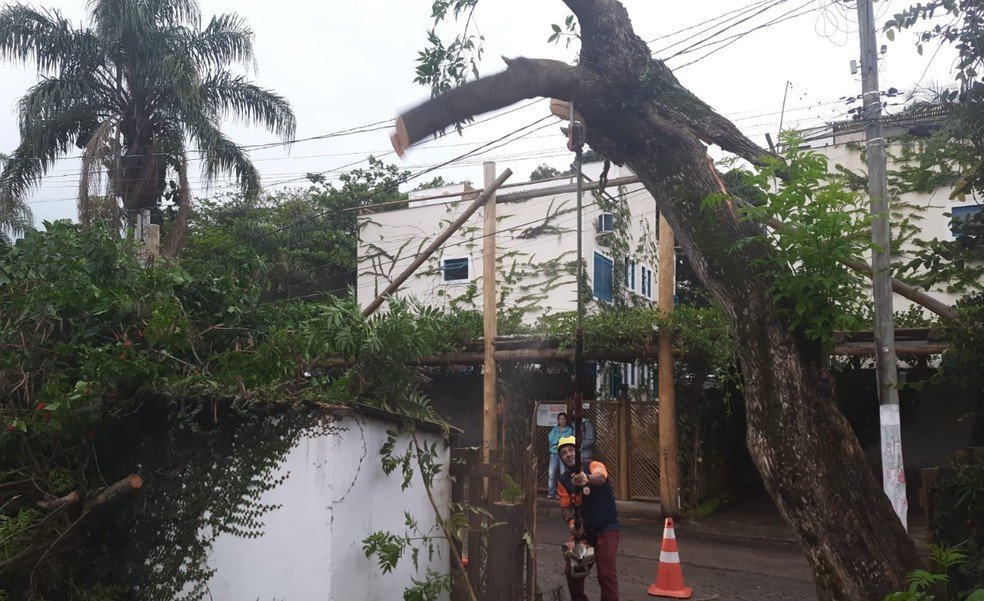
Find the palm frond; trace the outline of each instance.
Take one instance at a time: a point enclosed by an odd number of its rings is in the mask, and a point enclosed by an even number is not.
[[[226,71],[208,77],[203,81],[200,92],[203,104],[217,116],[239,118],[246,122],[260,124],[285,139],[293,138],[296,128],[296,119],[288,101],[280,95],[251,83],[241,76],[233,76]]]
[[[196,35],[192,41],[191,51],[200,63],[215,69],[219,69],[230,64],[241,64],[255,67],[255,62],[253,54],[253,32],[242,18],[234,14],[224,14],[213,17],[206,28]]]
[[[25,64],[32,62],[37,65],[38,70],[44,73],[53,72],[66,64],[77,60],[79,47],[83,37],[57,10],[40,10],[18,3],[6,6],[0,12],[0,58]]]
[[[33,222],[33,215],[27,203],[21,198],[14,196],[0,187],[0,237],[6,238],[8,234],[16,235],[22,235],[26,230],[30,228]]]
[[[74,111],[76,107],[83,106],[91,110],[93,121],[100,112],[112,112],[113,106],[112,91],[105,88],[89,74],[78,77],[43,77],[17,102],[22,140],[26,129],[45,122],[58,119],[60,115]]]
[[[233,142],[222,133],[215,122],[203,118],[187,122],[191,137],[198,145],[202,153],[203,173],[207,181],[212,182],[220,173],[230,173],[235,177],[246,197],[253,200],[260,192],[260,176],[245,150]]]
[[[38,182],[48,169],[59,157],[64,155],[79,137],[81,131],[89,127],[93,114],[86,105],[80,104],[59,114],[53,115],[43,121],[30,119],[22,123],[21,134],[21,143],[8,160],[4,170],[0,177],[0,196],[6,195],[15,200],[21,200],[27,191]]]
[[[161,22],[167,23],[184,24],[192,25],[197,29],[200,25],[200,8],[197,0],[149,0],[147,3],[153,16]]]

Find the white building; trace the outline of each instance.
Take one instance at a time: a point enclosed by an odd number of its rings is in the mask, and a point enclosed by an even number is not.
[[[573,178],[517,184],[511,181],[497,193],[496,275],[499,312],[531,324],[542,316],[576,310],[576,195],[573,191],[557,192],[556,188],[574,183]],[[654,200],[640,183],[607,188],[605,194],[584,191],[582,242],[588,288],[594,300],[589,311],[601,303],[653,303],[656,296],[656,210]],[[357,298],[365,308],[395,277],[476,198],[477,192],[460,185],[411,193],[407,208],[361,214]],[[396,296],[411,297],[432,306],[482,310],[483,216],[480,209],[403,285]],[[601,173],[602,163],[584,165],[586,181],[595,181]],[[632,175],[612,165],[609,180]]]
[[[893,261],[905,261],[914,247],[911,243],[899,245],[899,222],[907,216],[918,230],[917,239],[955,240],[960,226],[954,228],[954,223],[982,210],[982,200],[978,198],[951,199],[952,186],[942,186],[927,192],[917,191],[904,191],[895,202],[899,212],[892,219]],[[802,132],[805,136],[805,146],[827,156],[832,172],[838,165],[854,173],[867,174],[863,151],[865,144],[865,125],[859,122],[842,122]],[[943,115],[887,117],[883,126],[883,134],[887,141],[888,171],[890,179],[906,164],[904,157],[907,150],[919,150],[920,136],[925,136],[939,127]],[[926,292],[952,306],[959,296],[938,289]],[[895,294],[893,301],[895,311],[904,311],[914,303]],[[906,142],[899,138],[908,133]]]

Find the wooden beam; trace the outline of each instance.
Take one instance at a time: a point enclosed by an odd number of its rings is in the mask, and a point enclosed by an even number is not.
[[[577,183],[558,186],[550,188],[526,190],[507,193],[504,193],[498,196],[498,200],[499,204],[566,193],[576,192]],[[637,176],[632,175],[613,179],[607,182],[606,188],[610,188],[640,182]],[[583,191],[600,189],[600,182],[582,182],[582,189]]]
[[[483,269],[482,273],[483,293],[483,349],[484,353],[483,370],[483,457],[486,462],[490,461],[490,451],[498,447],[499,414],[497,408],[495,341],[497,334],[496,279],[496,194],[492,185],[495,180],[496,167],[494,162],[484,162],[484,187],[492,192],[486,196],[483,221]]]
[[[481,207],[485,204],[488,196],[495,193],[496,189],[512,175],[512,171],[508,168],[485,189],[481,195],[423,251],[418,255],[416,259],[373,300],[362,312],[363,317],[367,317],[376,311],[390,294],[394,292],[445,242]]]

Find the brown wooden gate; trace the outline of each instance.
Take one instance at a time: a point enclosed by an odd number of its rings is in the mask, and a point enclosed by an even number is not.
[[[658,501],[660,492],[659,469],[658,401],[632,401],[626,396],[618,400],[604,401],[585,401],[585,414],[596,427],[596,458],[605,463],[617,498],[623,500]],[[549,452],[547,435],[551,427],[536,427],[534,448],[537,460],[537,491],[546,491],[548,478]],[[565,401],[541,401],[545,403],[562,403]]]

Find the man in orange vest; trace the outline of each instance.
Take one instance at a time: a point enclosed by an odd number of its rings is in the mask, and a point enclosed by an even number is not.
[[[618,601],[618,590],[616,562],[620,533],[614,493],[608,480],[607,469],[601,462],[588,459],[582,461],[581,471],[576,471],[575,437],[570,436],[559,439],[557,447],[560,457],[566,468],[558,481],[557,489],[562,513],[574,538],[583,537],[594,549],[602,601]],[[565,570],[571,601],[589,601],[584,593],[584,578],[572,577],[570,563]],[[582,531],[575,530],[574,507],[579,507],[582,520]]]

